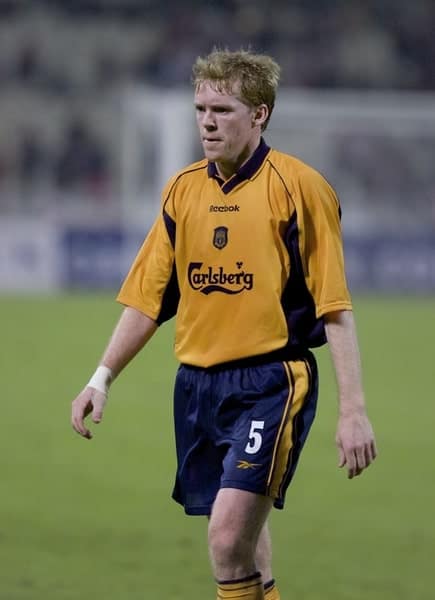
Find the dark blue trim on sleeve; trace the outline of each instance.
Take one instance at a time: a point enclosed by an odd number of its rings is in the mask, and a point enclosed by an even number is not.
[[[159,314],[156,319],[156,323],[160,325],[174,317],[177,311],[180,298],[180,293],[178,283],[176,267],[174,263],[170,279],[163,295],[161,309]]]
[[[165,210],[163,210],[163,217],[167,232],[171,242],[172,247],[175,248],[176,230],[176,225],[175,221],[171,218]]]
[[[327,343],[323,317],[319,318],[316,317],[314,301],[306,285],[301,256],[299,250],[297,216],[296,211],[290,219],[288,228],[284,236],[284,241],[290,256],[290,275],[282,296],[281,301],[287,321],[289,333],[288,346],[293,347],[300,347],[304,348],[317,347]]]
[[[158,325],[159,325],[175,316],[177,311],[180,297],[175,260],[174,261],[171,275],[163,295],[161,309],[156,321]],[[168,214],[164,209],[163,212],[163,217],[167,232],[173,249],[175,249],[176,231],[176,223]]]

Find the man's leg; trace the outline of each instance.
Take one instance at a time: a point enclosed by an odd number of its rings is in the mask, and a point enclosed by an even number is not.
[[[272,561],[272,551],[271,538],[267,521],[261,530],[257,544],[255,556],[255,561],[257,568],[261,573],[264,583],[268,582],[272,580],[272,569],[271,565]]]
[[[272,549],[271,538],[269,530],[268,523],[266,522],[261,530],[257,545],[255,556],[255,560],[257,568],[261,573],[264,587],[264,596],[265,600],[280,600],[279,592],[272,575]]]
[[[247,600],[264,600],[263,579],[256,563],[258,542],[273,502],[271,498],[232,488],[224,488],[219,491],[215,501],[209,523],[208,535],[210,556],[214,575],[218,585],[218,599]]]

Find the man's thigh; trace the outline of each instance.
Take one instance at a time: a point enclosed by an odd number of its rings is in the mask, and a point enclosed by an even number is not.
[[[233,488],[221,488],[217,495],[213,507],[209,523],[209,530],[216,529],[220,531],[226,531],[228,535],[238,539],[241,537],[252,541],[254,550],[261,531],[266,522],[269,513],[272,506],[272,498]]]

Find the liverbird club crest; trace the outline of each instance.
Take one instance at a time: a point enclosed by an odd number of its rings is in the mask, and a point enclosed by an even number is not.
[[[213,245],[218,249],[222,249],[227,245],[228,241],[228,228],[223,226],[221,226],[214,229],[213,241]]]

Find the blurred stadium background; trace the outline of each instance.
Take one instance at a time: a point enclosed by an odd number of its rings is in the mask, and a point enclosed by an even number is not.
[[[342,200],[348,257],[348,272],[353,289],[435,290],[434,236],[435,224],[435,10],[433,0],[348,2],[315,0],[262,2],[253,0],[195,1],[111,0],[0,0],[0,290],[29,289],[110,288],[119,283],[132,254],[156,212],[163,180],[176,169],[200,156],[191,107],[190,68],[196,54],[208,52],[214,44],[232,47],[249,46],[273,54],[283,67],[282,87],[267,139],[271,144],[305,159],[323,172],[336,187]]]
[[[368,0],[361,2],[333,0],[0,0],[0,295],[2,403],[0,449],[0,600],[159,598],[171,600],[213,598],[202,521],[185,519],[169,497],[174,467],[170,398],[175,361],[170,355],[172,324],[168,324],[114,388],[107,419],[90,445],[73,436],[68,424],[69,403],[91,373],[119,311],[112,298],[158,208],[162,183],[176,169],[200,157],[191,104],[190,69],[193,58],[215,46],[249,47],[272,54],[282,65],[282,85],[266,140],[280,149],[299,156],[319,169],[338,190],[342,205],[349,282],[355,299],[369,404],[382,452],[381,459],[361,480],[349,484],[334,465],[335,388],[327,354],[319,352],[323,384],[319,416],[286,512],[277,516],[275,561],[282,587],[307,600],[432,600],[435,586],[432,562],[435,545],[433,350],[435,315],[435,10],[434,0]]]

